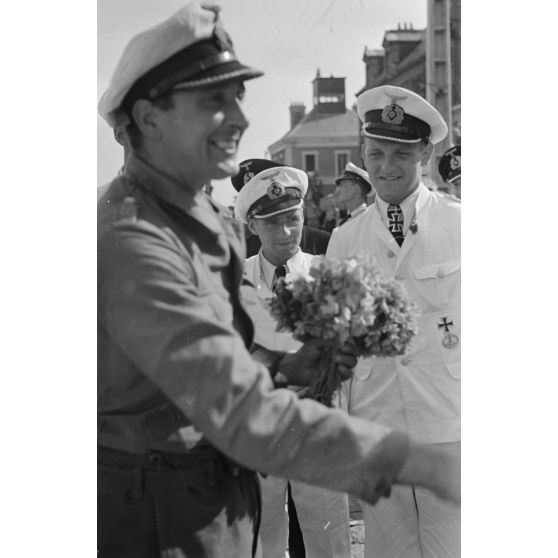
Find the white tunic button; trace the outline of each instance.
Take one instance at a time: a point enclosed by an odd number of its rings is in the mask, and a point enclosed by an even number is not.
[[[395,255],[393,251],[389,250],[387,253],[387,257],[389,258],[393,258]]]
[[[403,357],[400,361],[403,366],[407,366],[411,361],[411,359],[407,357]]]
[[[440,269],[442,268],[438,269],[437,274],[436,274],[438,278],[442,278],[444,275],[444,273],[442,269]]]

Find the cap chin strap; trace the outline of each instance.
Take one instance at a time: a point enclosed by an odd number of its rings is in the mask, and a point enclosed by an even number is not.
[[[420,138],[412,140],[409,140],[388,136],[373,134],[365,130],[365,125],[363,125],[362,130],[362,134],[367,137],[383,140],[412,144],[419,143],[422,141],[428,141],[428,138]]]

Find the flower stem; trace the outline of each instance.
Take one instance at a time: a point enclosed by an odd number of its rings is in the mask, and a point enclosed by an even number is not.
[[[337,371],[337,366],[333,359],[337,351],[337,346],[325,348],[320,358],[319,365],[306,393],[306,397],[311,398],[329,407],[332,407],[333,394],[339,387],[341,382],[340,377]]]

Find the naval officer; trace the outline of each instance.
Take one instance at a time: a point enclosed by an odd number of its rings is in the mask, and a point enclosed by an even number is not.
[[[304,220],[303,205],[309,179],[304,171],[261,159],[251,159],[240,163],[241,172],[234,178],[234,182],[242,185],[235,202],[235,215],[260,239],[261,247],[257,254],[247,259],[244,272],[243,299],[255,326],[255,343],[272,351],[295,352],[302,346],[289,332],[278,332],[276,319],[269,312],[269,302],[277,279],[291,274],[308,275],[315,256],[302,251],[300,246]],[[299,522],[307,558],[350,558],[349,512],[346,494],[312,486],[305,483],[270,475],[261,480],[262,490],[262,512],[261,535],[263,553],[266,558],[284,558],[288,534],[290,543],[289,519],[285,506],[289,485],[297,518]]]
[[[418,333],[405,356],[391,358],[372,358],[360,361],[348,395],[350,413],[403,430],[415,441],[435,444],[445,452],[458,454],[460,445],[460,204],[457,198],[430,191],[421,180],[422,172],[432,156],[433,146],[447,135],[447,126],[439,112],[420,96],[404,88],[386,85],[365,91],[357,99],[357,109],[362,125],[363,144],[362,155],[377,199],[359,218],[349,221],[332,234],[327,254],[341,258],[362,253],[372,253],[384,273],[401,281],[419,309]],[[460,514],[458,509],[449,505],[417,486],[394,487],[391,498],[374,507],[363,505],[366,535],[365,550],[366,558],[454,558],[459,555]]]

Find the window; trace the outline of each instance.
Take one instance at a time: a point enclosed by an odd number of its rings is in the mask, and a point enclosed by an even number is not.
[[[303,166],[303,170],[307,172],[318,172],[318,154],[315,150],[311,152],[302,152]]]
[[[339,103],[343,102],[344,104],[344,96],[342,95],[338,95],[333,94],[329,95],[320,95],[318,98],[319,103]]]
[[[335,170],[337,177],[344,173],[343,172],[346,166],[350,159],[350,151],[339,151],[335,150]]]

